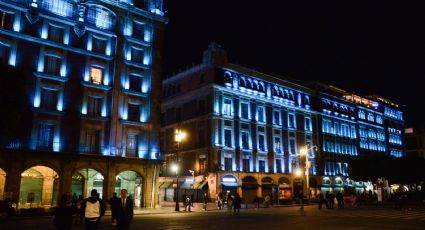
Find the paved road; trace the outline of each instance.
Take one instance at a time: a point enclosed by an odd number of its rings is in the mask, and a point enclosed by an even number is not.
[[[240,216],[235,216],[231,213],[224,210],[186,212],[174,213],[150,214],[136,215],[132,225],[132,229],[156,229],[160,230],[165,229],[241,229],[245,230],[256,229],[282,229],[286,228],[297,229],[386,229],[424,229],[425,223],[425,209],[403,210],[403,211],[384,208],[376,208],[372,207],[352,209],[335,210],[323,210],[319,211],[316,206],[307,206],[304,212],[300,212],[298,207],[265,208],[255,209],[242,209]],[[51,222],[51,218],[16,218],[0,223],[0,229],[52,229]],[[106,216],[102,221],[100,229],[114,229],[109,225],[110,217]],[[83,229],[83,225],[77,225],[73,229]]]

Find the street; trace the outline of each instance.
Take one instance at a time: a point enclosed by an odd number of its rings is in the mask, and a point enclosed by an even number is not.
[[[242,229],[246,230],[251,229],[280,229],[288,227],[295,229],[378,229],[423,229],[425,222],[425,211],[423,208],[419,209],[405,210],[396,210],[386,207],[364,207],[353,209],[349,209],[317,210],[317,206],[306,206],[303,213],[299,209],[299,207],[294,206],[292,207],[277,207],[254,209],[241,209],[240,215],[236,216],[226,210],[219,210],[186,212],[182,211],[178,213],[172,212],[150,214],[148,213],[136,215],[133,221],[131,229]],[[51,217],[35,217],[31,218],[13,218],[0,223],[0,229],[53,229]],[[105,216],[101,221],[100,229],[113,229],[110,224],[110,216]],[[85,229],[81,223],[80,225],[75,225],[73,229]]]

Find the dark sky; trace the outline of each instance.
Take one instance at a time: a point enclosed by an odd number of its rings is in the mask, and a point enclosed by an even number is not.
[[[218,42],[227,52],[231,62],[259,70],[266,73],[274,73],[295,78],[304,81],[318,81],[330,84],[362,95],[375,94],[386,97],[403,106],[408,125],[423,124],[425,116],[425,84],[419,82],[425,74],[425,1],[392,1],[388,0],[360,1],[342,1],[264,0],[260,1],[238,0],[165,0],[166,15],[170,20],[166,30],[165,49],[165,71],[167,75],[193,63],[200,63],[203,52],[211,41]]]

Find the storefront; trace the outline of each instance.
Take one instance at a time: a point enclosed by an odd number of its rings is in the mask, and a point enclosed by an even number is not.
[[[221,179],[221,182],[222,192],[235,194],[237,192],[237,188],[241,186],[238,181],[238,179],[234,176],[230,174],[226,174],[228,175],[224,175]]]

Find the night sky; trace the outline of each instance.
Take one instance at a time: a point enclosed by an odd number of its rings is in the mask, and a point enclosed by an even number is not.
[[[230,62],[249,67],[267,73],[287,76],[304,81],[318,81],[336,86],[362,95],[375,94],[385,97],[401,105],[408,125],[424,124],[425,114],[425,101],[424,84],[419,82],[425,74],[425,1],[301,1],[265,0],[261,1],[223,0],[164,0],[166,15],[170,20],[166,30],[165,55],[165,73],[169,75],[194,63],[201,63],[202,53],[212,41],[218,42],[227,52]]]

